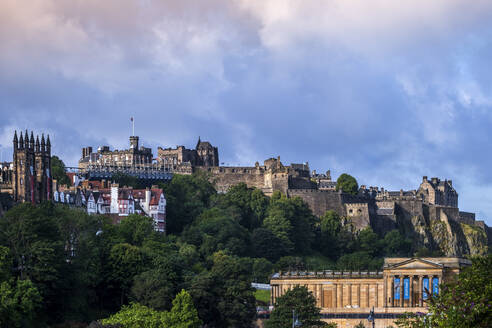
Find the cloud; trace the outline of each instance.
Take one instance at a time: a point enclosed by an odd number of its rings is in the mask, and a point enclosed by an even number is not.
[[[194,145],[198,135],[220,147],[221,163],[251,165],[268,157],[280,155],[285,162],[309,162],[312,168],[321,171],[331,169],[335,176],[343,172],[353,173],[362,184],[408,189],[417,187],[422,175],[452,178],[459,191],[463,208],[480,211],[480,216],[492,218],[492,210],[481,204],[488,200],[482,193],[492,187],[491,157],[486,150],[490,139],[492,75],[490,71],[492,50],[491,2],[482,0],[470,1],[447,0],[425,1],[341,1],[239,0],[231,1],[73,0],[33,0],[28,3],[6,0],[0,3],[0,116],[0,140],[6,156],[13,129],[31,129],[52,134],[53,150],[72,166],[76,164],[82,146],[108,144],[120,149],[127,146],[131,116],[136,117],[136,130],[145,146]]]

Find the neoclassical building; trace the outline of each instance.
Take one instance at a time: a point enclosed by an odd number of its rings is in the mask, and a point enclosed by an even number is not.
[[[351,272],[333,271],[311,272],[280,272],[273,275],[271,279],[271,302],[275,305],[276,298],[282,295],[288,290],[297,285],[306,286],[313,294],[321,311],[323,320],[337,323],[339,327],[352,327],[362,321],[369,327],[367,318],[372,307],[374,307],[376,327],[395,327],[394,321],[400,315],[406,312],[427,312],[426,303],[430,293],[439,294],[439,285],[454,278],[463,267],[471,264],[470,260],[454,257],[444,257],[440,258],[385,258],[384,262],[383,271],[373,272]]]

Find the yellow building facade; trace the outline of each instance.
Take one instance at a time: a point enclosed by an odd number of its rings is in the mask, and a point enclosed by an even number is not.
[[[375,317],[375,327],[396,327],[394,321],[402,314],[406,312],[427,312],[426,303],[431,293],[439,294],[439,284],[455,278],[462,268],[471,264],[470,260],[454,257],[445,257],[441,258],[385,258],[383,270],[376,272],[353,272],[333,271],[311,272],[280,272],[273,275],[270,283],[272,288],[271,297],[272,304],[275,304],[276,299],[290,289],[298,285],[306,286],[313,294],[316,299],[317,306],[321,308],[321,314],[324,321],[337,323],[339,327],[352,327],[362,321],[367,327],[372,327],[367,320],[370,311],[374,307]]]

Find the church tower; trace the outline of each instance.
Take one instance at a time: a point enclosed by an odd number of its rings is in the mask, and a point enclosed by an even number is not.
[[[44,134],[40,143],[38,135],[35,140],[33,131],[29,137],[27,130],[24,136],[20,132],[20,139],[17,138],[17,133],[15,130],[13,142],[13,196],[15,202],[25,202],[38,203],[45,200],[51,200],[51,181],[50,177],[51,171],[51,147],[49,137],[45,145]]]

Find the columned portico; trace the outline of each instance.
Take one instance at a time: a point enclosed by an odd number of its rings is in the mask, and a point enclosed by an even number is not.
[[[275,274],[271,281],[272,293],[271,291],[272,304],[289,289],[297,285],[305,286],[312,292],[321,311],[322,319],[329,322],[334,322],[344,326],[347,322],[354,325],[359,323],[360,319],[353,319],[365,317],[374,305],[376,321],[376,327],[394,326],[393,320],[405,312],[426,312],[427,300],[432,294],[439,293],[439,285],[444,281],[451,279],[458,274],[461,268],[471,264],[469,260],[457,258],[386,258],[382,272],[340,272],[332,271],[310,272],[283,272]]]

